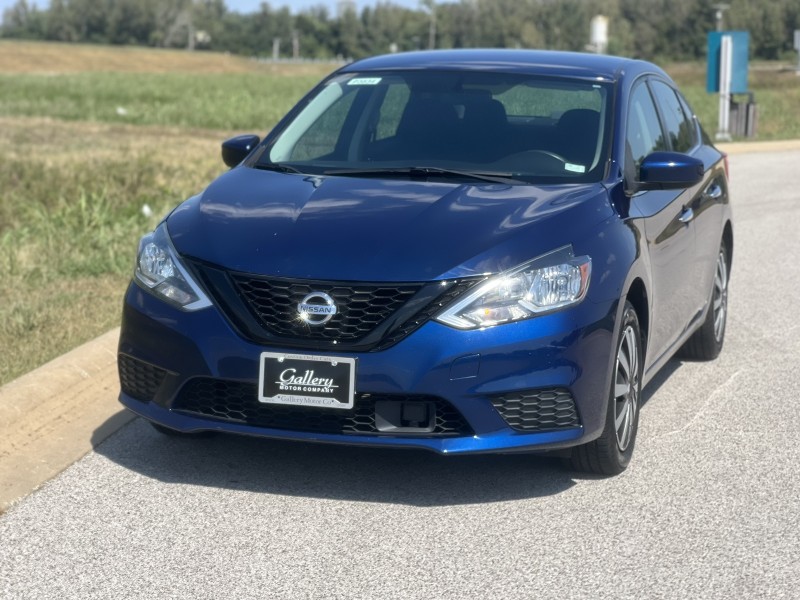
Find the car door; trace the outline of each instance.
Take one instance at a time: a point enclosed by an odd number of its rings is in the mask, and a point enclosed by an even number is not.
[[[720,202],[727,197],[725,176],[721,168],[714,168],[707,157],[703,156],[705,168],[703,179],[700,183],[685,194],[683,201],[691,215],[691,223],[695,236],[695,252],[690,275],[692,282],[692,315],[698,319],[701,315],[709,298],[713,276],[716,271],[716,258],[720,248],[722,220]],[[655,79],[650,82],[653,93],[668,139],[671,150],[700,158],[701,142],[698,128],[686,104],[675,89],[662,80]]]
[[[693,196],[691,206],[696,239],[695,272],[694,276],[696,284],[698,310],[702,310],[708,301],[716,268],[717,257],[720,249],[724,219],[723,205],[728,202],[727,178],[722,162],[722,154],[711,146],[704,143],[695,119],[685,100],[678,91],[661,81],[655,80],[652,84],[656,104],[664,119],[666,127],[671,131],[670,138],[673,150],[691,155],[703,160],[705,165],[705,174],[699,192]]]
[[[663,355],[671,350],[692,319],[697,308],[696,274],[695,255],[696,250],[695,229],[692,217],[691,206],[696,190],[692,188],[687,190],[654,190],[638,192],[631,199],[630,212],[632,217],[642,219],[650,261],[651,275],[651,315],[648,339],[648,364],[654,364]],[[638,179],[639,166],[644,158],[652,152],[672,149],[667,130],[663,125],[650,89],[645,81],[640,81],[632,91],[627,115],[625,173],[627,180]]]

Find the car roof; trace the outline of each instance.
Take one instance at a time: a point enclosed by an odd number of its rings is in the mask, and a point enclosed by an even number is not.
[[[666,75],[660,68],[648,62],[615,56],[572,52],[511,49],[457,49],[408,52],[378,56],[357,61],[343,68],[340,72],[367,71],[440,69],[445,70],[468,70],[521,73],[573,78],[616,80],[624,73],[629,75],[644,72],[651,72]]]

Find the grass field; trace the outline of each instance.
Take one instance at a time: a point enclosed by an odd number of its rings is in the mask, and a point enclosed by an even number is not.
[[[784,69],[779,65],[771,63],[754,63],[751,67],[748,80],[758,106],[758,140],[800,139],[800,78],[794,70]],[[717,95],[706,93],[706,78],[705,65],[701,63],[681,63],[672,65],[666,65],[665,69],[678,83],[709,134],[713,136],[717,129],[719,99]],[[738,101],[744,101],[743,97],[736,96]]]
[[[45,118],[0,118],[0,183],[2,191],[0,214],[0,383],[5,382],[118,324],[122,294],[131,272],[137,238],[155,225],[157,218],[180,200],[198,191],[198,187],[223,169],[218,157],[218,134],[187,132],[174,129],[60,122]],[[154,215],[148,218],[141,213],[144,203],[151,207]]]
[[[240,132],[265,133],[308,88],[337,66],[332,64],[272,65],[226,55],[150,49],[0,41],[0,282],[0,380],[2,384],[118,324],[122,297],[132,270],[136,241],[170,208],[197,191],[225,168],[219,158],[219,141]],[[800,137],[800,77],[770,69],[755,70],[751,78],[760,110],[760,138]],[[681,84],[712,135],[716,124],[716,97],[705,93],[703,65],[681,64],[666,67]],[[141,211],[145,204],[154,211],[148,218]]]
[[[0,282],[0,385],[119,324],[122,296],[131,273],[137,240],[177,203],[198,191],[225,168],[220,158],[219,142],[242,131],[264,133],[314,83],[334,69],[335,65],[265,65],[237,57],[144,49],[0,42]],[[144,204],[152,209],[152,217],[143,216]],[[118,114],[117,107],[125,108],[126,115]]]

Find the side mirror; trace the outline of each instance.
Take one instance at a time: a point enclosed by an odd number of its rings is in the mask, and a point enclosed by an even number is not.
[[[689,188],[697,184],[702,180],[704,173],[704,165],[702,161],[682,153],[670,152],[654,152],[643,159],[639,171],[639,179],[636,185],[636,191],[649,190],[663,190]]]
[[[252,150],[261,141],[258,135],[247,134],[249,135],[242,135],[231,138],[222,143],[222,158],[224,163],[231,168],[237,166]]]

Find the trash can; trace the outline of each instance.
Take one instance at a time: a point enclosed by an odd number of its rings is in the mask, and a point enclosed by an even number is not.
[[[730,132],[733,136],[744,137],[755,137],[757,134],[757,124],[758,116],[757,105],[754,99],[754,94],[751,92],[745,95],[746,101],[737,101],[733,95],[731,96],[730,107]]]

